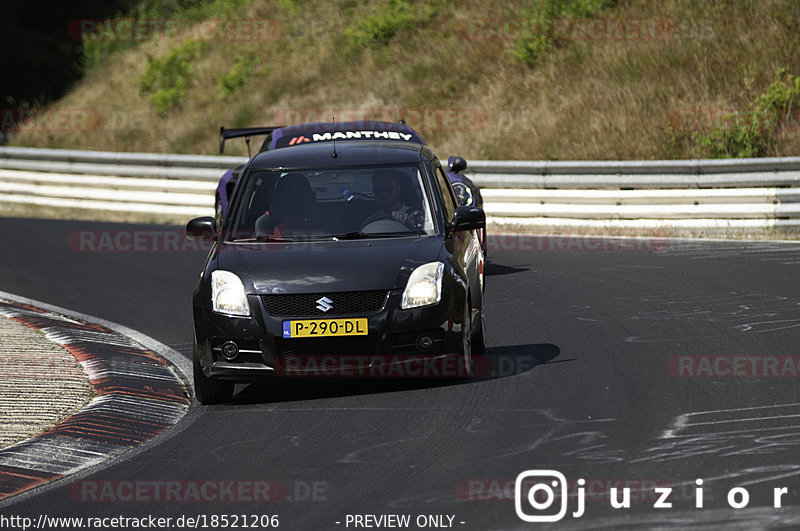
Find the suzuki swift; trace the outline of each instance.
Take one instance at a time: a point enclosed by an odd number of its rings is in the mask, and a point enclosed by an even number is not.
[[[195,218],[186,225],[188,238],[213,241],[193,297],[194,337],[193,360],[197,400],[206,405],[231,400],[235,383],[274,377],[471,376],[472,358],[484,352],[484,256],[476,233],[485,227],[485,212],[476,206],[460,206],[442,165],[429,147],[414,142],[353,141],[307,144],[260,153],[248,161],[232,194],[231,205],[219,226],[213,217]]]

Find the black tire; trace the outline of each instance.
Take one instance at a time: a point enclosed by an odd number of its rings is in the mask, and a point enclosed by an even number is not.
[[[193,376],[195,392],[198,402],[205,405],[217,404],[230,401],[233,395],[235,383],[232,381],[219,380],[210,378],[204,375],[202,370],[196,350],[193,354]]]
[[[473,357],[472,345],[473,333],[471,323],[471,307],[468,300],[464,304],[465,309],[462,324],[462,332],[461,359],[460,361],[462,370],[461,375],[465,378],[471,378],[473,374],[472,355]]]
[[[473,358],[477,356],[483,356],[486,354],[485,335],[485,324],[484,309],[482,308],[479,313],[477,319],[477,325],[474,329],[472,343],[472,354]]]

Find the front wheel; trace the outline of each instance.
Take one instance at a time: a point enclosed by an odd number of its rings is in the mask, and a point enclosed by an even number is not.
[[[233,395],[235,383],[232,381],[218,380],[205,376],[200,365],[199,358],[195,348],[193,355],[193,376],[195,392],[197,399],[200,403],[205,405],[216,404],[230,401]]]

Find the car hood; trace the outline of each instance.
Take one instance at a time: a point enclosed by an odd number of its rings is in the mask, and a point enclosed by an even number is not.
[[[404,289],[411,271],[420,265],[437,260],[442,250],[443,241],[435,236],[414,237],[316,242],[262,243],[224,243],[219,246],[212,257],[212,268],[234,272],[240,277],[248,293],[262,294],[285,293],[307,293],[393,289]]]

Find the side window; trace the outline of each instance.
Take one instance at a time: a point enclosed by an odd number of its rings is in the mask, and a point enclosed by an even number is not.
[[[453,219],[457,205],[452,187],[448,179],[444,173],[440,165],[436,165],[434,170],[436,175],[437,183],[440,189],[443,200],[443,208],[445,220],[449,222]]]
[[[270,205],[277,180],[280,176],[280,172],[273,172],[257,170],[242,173],[245,187],[237,204],[231,207],[235,209],[236,215],[233,226],[235,230],[244,233],[251,232],[256,220],[267,211]]]

